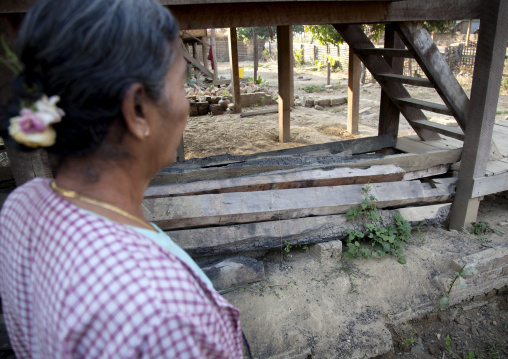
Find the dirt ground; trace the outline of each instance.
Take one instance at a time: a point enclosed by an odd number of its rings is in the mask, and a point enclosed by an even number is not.
[[[267,281],[229,292],[223,295],[242,311],[242,325],[256,358],[363,358],[380,356],[385,359],[404,357],[423,358],[508,358],[508,292],[476,298],[473,302],[461,303],[437,315],[438,301],[442,293],[432,280],[437,275],[452,274],[449,265],[451,260],[492,247],[508,244],[508,200],[506,194],[499,194],[482,200],[478,220],[487,222],[494,228],[507,234],[491,234],[481,237],[466,233],[430,227],[415,234],[405,251],[408,264],[402,265],[392,258],[380,260],[342,260],[330,266],[323,266],[313,259],[305,248],[292,248],[288,251],[278,250],[263,254]],[[354,137],[346,132],[347,105],[327,108],[323,111],[297,106],[291,113],[291,143],[278,143],[278,120],[276,114],[243,118],[238,114],[218,116],[190,117],[184,135],[186,158],[203,157],[227,153],[240,155],[367,136],[376,136],[381,88],[376,84],[368,84],[361,87],[360,110],[360,133]],[[325,73],[295,68],[295,95],[299,97],[326,98],[347,97],[347,72],[332,72],[333,91],[306,91],[326,84]],[[262,63],[258,73],[273,91],[277,89],[277,63]],[[409,91],[418,98],[440,102],[439,96],[428,89],[409,87]],[[508,96],[501,95],[496,120],[504,120],[508,112]],[[466,72],[458,77],[468,94],[472,76]],[[399,136],[414,134],[402,117]],[[445,116],[427,113],[433,120],[448,124],[453,121]],[[244,62],[245,78],[253,75],[252,63]],[[229,77],[228,64],[220,64],[221,76]],[[0,359],[12,357],[0,345]],[[259,106],[244,111],[260,110]],[[447,335],[451,341],[447,347]]]
[[[424,358],[508,358],[508,300],[506,292],[458,305],[438,315],[437,302],[442,294],[432,283],[432,278],[439,274],[450,272],[449,261],[494,246],[508,244],[506,235],[491,234],[482,238],[467,233],[434,228],[429,228],[416,235],[406,250],[408,261],[406,266],[399,265],[394,259],[374,260],[344,260],[331,267],[323,268],[305,251],[293,248],[288,257],[280,250],[266,254],[263,258],[268,282],[224,294],[228,299],[242,310],[244,329],[251,342],[255,356],[261,358],[340,358],[375,357],[388,339],[394,349],[380,358],[410,357]],[[361,86],[360,109],[360,133],[354,136],[346,132],[347,105],[328,107],[323,111],[297,106],[291,111],[291,142],[282,144],[278,142],[278,114],[241,118],[239,114],[232,115],[191,117],[184,135],[186,158],[203,157],[227,153],[240,155],[333,141],[376,135],[381,91],[376,83]],[[332,92],[314,90],[327,83],[325,73],[295,67],[295,95],[301,99],[307,96],[315,99],[324,98],[347,97],[347,72],[331,73]],[[508,232],[508,202],[504,195],[488,196],[482,203],[478,220],[486,221],[494,228]],[[272,91],[277,91],[277,64],[262,63],[258,73]],[[417,98],[442,103],[435,90],[408,86],[408,90]],[[508,111],[508,96],[500,95],[496,120],[504,120]],[[466,71],[457,76],[469,96],[472,76]],[[428,112],[428,118],[445,124],[455,124],[453,118]],[[402,117],[398,136],[415,134]],[[253,76],[252,63],[244,62],[245,78]],[[222,64],[219,69],[222,76],[229,78],[228,64]],[[243,111],[259,110],[261,107],[250,107]],[[451,341],[446,345],[447,335]]]

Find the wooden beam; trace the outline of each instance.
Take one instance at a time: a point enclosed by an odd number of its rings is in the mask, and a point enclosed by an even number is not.
[[[356,48],[374,48],[374,46],[365,34],[359,25],[347,25],[333,24],[334,27],[349,44],[354,44]],[[391,67],[382,56],[372,56],[359,54],[358,56],[372,74],[384,73],[394,73]],[[384,92],[389,94],[391,98],[410,98],[408,91],[404,88],[402,84],[394,82],[379,82]],[[428,120],[420,109],[400,105],[396,103],[400,111],[407,120]],[[434,140],[439,139],[439,135],[426,129],[414,128],[418,135],[424,140]]]
[[[467,122],[468,126],[464,143],[463,156],[459,173],[459,184],[452,208],[450,227],[458,230],[476,220],[479,202],[478,198],[472,198],[474,179],[480,178],[484,176],[490,151],[494,124],[506,52],[506,45],[508,41],[508,2],[501,0],[490,0],[488,6],[485,6],[481,19],[481,30],[479,35],[471,94],[471,99]]]
[[[188,63],[195,67],[205,75],[206,77],[213,78],[214,75],[199,62],[200,61],[196,59],[191,56],[188,52],[184,51],[182,52],[184,57]]]
[[[347,127],[347,131],[352,134],[359,134],[359,111],[360,89],[361,63],[359,58],[355,55],[354,51],[350,46],[349,53],[348,84],[348,104]]]
[[[444,125],[434,122],[427,120],[420,120],[416,121],[408,121],[414,128],[421,128],[429,130],[438,133],[463,141],[465,137],[464,133],[459,127],[455,127]]]
[[[386,164],[392,164],[402,168],[406,171],[417,171],[444,164],[453,164],[460,161],[462,149],[454,149],[452,150],[435,150],[424,153],[411,153],[387,156],[373,155],[363,155],[351,157],[341,157],[336,155],[328,157],[324,162],[319,163],[318,161],[323,159],[322,155],[318,156],[314,158],[305,156],[292,156],[302,159],[300,164],[291,162],[289,157],[279,163],[275,162],[273,163],[249,162],[235,166],[218,166],[207,168],[191,168],[187,170],[183,170],[179,169],[173,172],[161,172],[155,176],[152,184],[182,183],[196,181],[235,177],[246,176],[275,171],[311,169],[329,169],[341,167],[363,167]],[[179,164],[174,164],[176,169]]]
[[[212,61],[213,77],[214,85],[216,85],[216,81],[218,81],[218,75],[217,52],[216,39],[215,34],[215,30],[213,27],[211,30],[211,43],[213,59]]]
[[[291,90],[291,70],[293,62],[292,48],[290,47],[292,35],[292,26],[277,26],[278,66],[278,79],[279,93],[278,98],[279,120],[279,141],[282,143],[290,141],[290,122]]]
[[[347,229],[356,230],[354,223],[348,220],[345,214],[340,215],[334,215],[274,221],[195,229],[174,230],[165,232],[191,256],[220,255],[265,249],[280,248],[282,243],[288,243],[292,245],[318,243],[347,237]],[[394,215],[403,211],[403,218],[407,220],[413,225],[419,225],[423,219],[434,225],[439,224],[447,218],[446,214],[449,210],[450,204],[435,205],[405,208],[398,210],[383,210],[382,226],[394,225]]]
[[[231,69],[232,87],[233,102],[235,105],[235,112],[241,112],[242,106],[241,102],[240,89],[239,71],[238,60],[238,55],[237,32],[235,27],[231,27],[228,32],[229,50],[229,57]]]
[[[410,0],[394,2],[374,1],[276,1],[264,2],[246,1],[215,3],[201,3],[197,12],[195,3],[187,5],[167,4],[175,16],[179,21],[181,29],[198,29],[209,28],[269,26],[280,25],[294,25],[344,23],[381,23],[401,21],[456,20],[478,18],[484,4],[483,0]]]
[[[275,113],[277,113],[280,111],[277,109],[265,109],[267,110],[262,110],[246,112],[242,112],[240,116],[240,117],[244,118],[245,117],[251,117],[259,115],[263,115]]]
[[[449,116],[453,116],[452,115],[451,111],[444,105],[422,100],[417,99],[413,98],[395,98],[396,101],[405,106],[409,106],[433,112],[438,113]]]
[[[163,230],[258,222],[272,220],[279,220],[344,213],[352,207],[361,203],[363,199],[362,189],[365,185],[358,185],[289,189],[264,191],[214,194],[191,196],[147,199],[143,201],[143,211],[146,219],[156,224]],[[396,182],[376,183],[370,185],[371,189],[370,193],[378,199],[376,203],[378,208],[399,207],[420,203],[433,203],[446,201],[451,198],[452,193],[448,186],[437,186],[433,188],[427,184],[423,184],[418,181],[400,181]]]
[[[195,182],[183,184],[174,184],[148,187],[145,193],[145,198],[153,198],[223,193],[259,191],[278,189],[300,188],[372,183],[398,181],[402,180],[406,172],[398,167],[391,165],[382,165],[380,166],[373,166],[366,168],[349,168],[345,167],[328,170],[305,170],[283,174],[268,174],[259,176]]]
[[[208,58],[207,60],[208,55],[207,42],[207,37],[205,36],[206,37],[202,37],[202,57],[204,66],[207,70],[209,69],[208,62]]]
[[[426,78],[421,78],[409,76],[405,76],[398,74],[377,74],[375,76],[376,80],[381,81],[394,81],[415,86],[434,88],[434,85]]]
[[[498,174],[486,177],[477,178],[473,180],[473,186],[471,196],[472,199],[508,190],[508,172],[504,173]]]
[[[383,48],[355,48],[354,51],[358,54],[374,56],[394,57],[409,58],[414,58],[413,53],[406,49]]]
[[[389,95],[382,90],[381,93],[380,110],[378,130],[379,135],[391,133],[396,138],[398,135],[400,112],[396,104],[394,104]],[[386,49],[403,49],[404,45],[398,35],[397,35],[393,24],[387,24],[385,27],[385,43],[384,45]],[[391,57],[385,56],[385,59],[390,67],[391,67],[393,72],[392,76],[401,76],[403,72],[404,62],[402,58],[398,57]],[[378,80],[380,76],[375,76],[376,80]]]
[[[457,121],[462,130],[466,130],[467,113],[469,108],[469,99],[449,67],[446,61],[422,23],[408,22],[398,23],[398,30],[406,46],[418,56],[414,57],[426,75],[434,84],[436,89],[446,106]]]

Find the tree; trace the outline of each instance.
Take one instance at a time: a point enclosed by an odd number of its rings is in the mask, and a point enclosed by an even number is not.
[[[332,25],[328,24],[324,25],[307,25],[305,30],[313,35],[313,36],[321,45],[325,45],[329,44],[337,46],[343,43],[344,41],[340,34],[338,33]],[[384,24],[374,24],[372,25],[362,25],[365,32],[370,39],[376,41],[380,38],[381,34],[384,33]]]
[[[259,39],[260,38],[265,39],[270,37],[269,26],[264,26],[262,27],[243,27],[237,28],[237,32],[238,38],[245,42],[251,40],[253,37],[253,30],[254,28]],[[298,32],[304,32],[304,25],[294,25],[293,28],[293,33]],[[276,38],[276,26],[272,26],[271,29],[273,33],[274,38]]]

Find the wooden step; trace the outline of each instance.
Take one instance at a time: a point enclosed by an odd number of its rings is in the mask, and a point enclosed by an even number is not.
[[[420,110],[425,110],[445,115],[452,116],[451,111],[444,105],[416,99],[412,98],[397,98],[395,99],[399,104],[422,109]]]
[[[377,74],[373,76],[378,80],[395,81],[401,83],[418,86],[424,87],[428,87],[432,88],[435,86],[426,78],[420,78],[416,77],[406,76],[395,74]]]
[[[410,58],[414,58],[413,53],[408,50],[402,49],[377,48],[353,48],[355,54],[370,55],[376,56],[399,57]]]
[[[464,141],[465,136],[462,130],[458,127],[453,127],[444,125],[427,120],[417,120],[415,121],[408,121],[413,127],[417,127],[427,129],[435,132],[441,134],[463,141]]]

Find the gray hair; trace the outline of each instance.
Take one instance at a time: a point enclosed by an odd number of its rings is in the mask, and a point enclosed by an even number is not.
[[[24,88],[35,85],[47,96],[59,95],[61,99],[59,106],[67,113],[61,123],[54,125],[57,132],[57,142],[47,150],[62,155],[84,154],[96,148],[103,140],[113,119],[121,117],[121,103],[127,89],[134,83],[143,83],[149,97],[156,101],[160,98],[165,76],[171,65],[178,45],[174,40],[178,38],[178,25],[171,13],[156,0],[38,0],[26,15],[16,42],[16,52],[25,66],[25,72],[18,77],[16,89],[19,97],[30,98]]]

